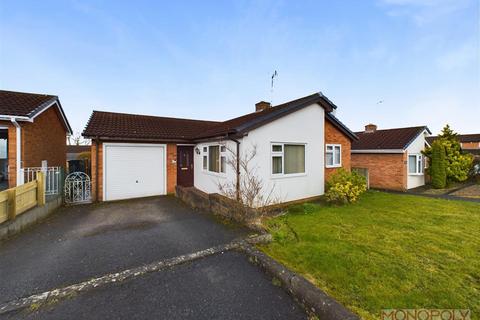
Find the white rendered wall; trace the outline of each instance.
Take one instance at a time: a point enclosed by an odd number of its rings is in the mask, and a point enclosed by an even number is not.
[[[250,132],[241,141],[240,149],[241,155],[248,153],[256,146],[257,155],[252,162],[251,168],[263,182],[265,196],[273,191],[275,198],[283,202],[307,198],[324,194],[324,124],[325,118],[324,109],[318,105],[314,104],[269,123]],[[271,175],[271,143],[284,143],[305,144],[305,173],[292,175],[276,176]],[[234,170],[228,166],[226,174],[219,174],[202,171],[202,155],[195,154],[195,164],[194,183],[196,188],[208,193],[218,193],[218,183],[232,182],[236,180]],[[228,141],[228,149],[237,150],[234,142]],[[196,145],[201,152],[208,143]]]
[[[425,185],[425,173],[418,175],[413,175],[408,172],[408,154],[420,154],[425,148],[425,137],[427,136],[427,132],[425,130],[424,133],[420,134],[409,146],[407,149],[407,189],[410,189]]]

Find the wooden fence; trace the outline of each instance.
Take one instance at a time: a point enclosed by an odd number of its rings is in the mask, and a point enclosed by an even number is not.
[[[43,206],[45,203],[45,187],[44,174],[39,172],[35,180],[27,183],[14,188],[13,188],[0,192],[0,224],[8,220],[13,220],[17,216],[36,206]]]

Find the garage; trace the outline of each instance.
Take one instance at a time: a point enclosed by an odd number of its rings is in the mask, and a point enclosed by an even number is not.
[[[103,176],[103,199],[107,201],[162,195],[166,195],[166,144],[118,143],[103,143],[103,161],[104,165]]]

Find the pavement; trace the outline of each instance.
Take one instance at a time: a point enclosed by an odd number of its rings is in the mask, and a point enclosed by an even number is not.
[[[248,231],[238,227],[221,223],[209,215],[194,211],[175,198],[167,196],[136,200],[70,207],[62,209],[50,219],[5,242],[0,243],[0,304],[105,275],[218,246],[248,235]],[[235,251],[227,251],[158,271],[99,287],[59,301],[52,301],[39,307],[34,305],[22,311],[3,315],[7,319],[25,318],[30,319],[142,319],[146,318],[171,319],[306,319],[305,312],[281,288],[274,285],[270,278],[255,266],[250,264],[244,255]]]

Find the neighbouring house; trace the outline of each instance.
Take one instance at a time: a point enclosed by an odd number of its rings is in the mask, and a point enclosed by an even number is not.
[[[350,146],[356,135],[337,119],[334,114],[337,107],[321,93],[318,93],[272,107],[269,103],[261,101],[255,105],[255,112],[223,122],[170,118],[140,115],[94,111],[83,133],[84,137],[92,140],[91,154],[92,166],[92,192],[95,200],[114,200],[174,193],[176,185],[196,188],[206,193],[220,193],[219,184],[238,181],[237,170],[228,165],[231,159],[236,161],[256,150],[256,155],[251,163],[252,169],[264,183],[264,192],[273,192],[277,198],[284,202],[319,196],[324,193],[325,180],[340,167],[350,170]]]
[[[66,147],[67,153],[66,155],[67,161],[74,160],[78,160],[79,155],[83,153],[84,154],[91,151],[91,146],[89,145],[67,145]]]
[[[64,167],[66,162],[66,145],[67,135],[73,133],[57,96],[0,90],[0,171],[5,180],[4,187],[10,188],[25,183],[25,178],[23,173],[25,168],[39,167],[43,165]]]
[[[470,153],[477,156],[480,156],[480,134],[465,134],[461,135],[457,135],[457,137],[460,143],[461,147],[465,152]],[[438,138],[438,136],[431,136],[427,138],[427,140],[430,144],[432,144],[434,140]]]
[[[67,145],[67,173],[78,172],[83,172],[90,175],[90,164],[91,160],[90,157],[91,145]]]
[[[404,191],[421,186],[425,184],[425,161],[422,152],[428,144],[426,139],[431,133],[429,129],[425,126],[377,130],[377,126],[373,124],[365,125],[365,131],[361,132],[356,132],[358,139],[352,143],[351,158],[351,164],[352,168],[368,169],[369,186],[374,188]]]

